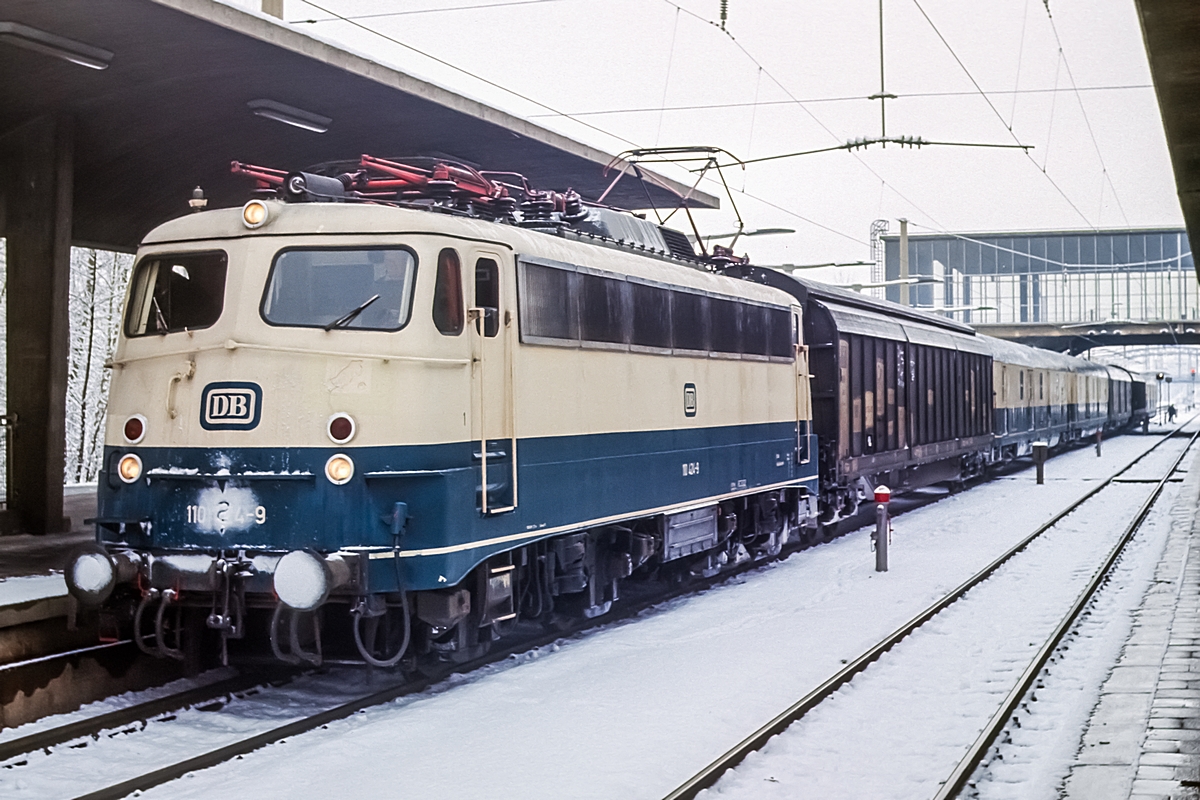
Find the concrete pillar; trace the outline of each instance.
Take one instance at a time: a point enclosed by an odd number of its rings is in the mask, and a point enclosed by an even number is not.
[[[7,414],[14,423],[10,439],[8,501],[3,528],[41,534],[67,530],[70,522],[62,517],[65,450],[65,410],[69,339],[68,304],[72,231],[74,128],[71,119],[43,117],[32,121],[0,137],[7,246]]]

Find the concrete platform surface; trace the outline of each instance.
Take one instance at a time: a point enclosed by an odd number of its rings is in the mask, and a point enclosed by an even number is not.
[[[1200,800],[1200,457],[1192,464],[1172,512],[1171,530],[1155,571],[1154,580],[1134,614],[1132,629],[1119,659],[1103,685],[1061,796],[1073,800]]]
[[[0,536],[0,580],[33,575],[48,575],[62,570],[66,556],[73,548],[94,538],[94,532],[91,526],[84,526],[84,520],[94,517],[96,513],[96,489],[95,484],[65,487],[64,515],[71,518],[71,532],[38,536],[23,534]]]

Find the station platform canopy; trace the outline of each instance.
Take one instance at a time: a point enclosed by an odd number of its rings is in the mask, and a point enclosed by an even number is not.
[[[123,250],[133,249],[148,229],[187,210],[193,187],[201,185],[212,206],[241,205],[253,183],[228,171],[231,159],[291,170],[327,161],[353,159],[364,153],[382,157],[433,156],[453,159],[484,169],[522,173],[536,189],[575,189],[586,199],[598,199],[614,177],[602,173],[612,156],[519,118],[296,31],[277,21],[207,0],[0,0],[0,137],[35,118],[68,116],[74,131],[73,242]],[[625,175],[604,201],[626,209],[676,205],[676,196],[662,184],[685,194],[689,188],[663,177],[658,185]],[[692,194],[692,207],[717,207],[717,198],[702,192]]]
[[[1189,236],[1193,241],[1200,241],[1200,5],[1191,0],[1135,0],[1144,36],[1151,74],[1160,108],[1181,206]],[[1200,279],[1200,260],[1196,264],[1197,275]]]

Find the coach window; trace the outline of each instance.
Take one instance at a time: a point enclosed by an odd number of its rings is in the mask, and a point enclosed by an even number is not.
[[[126,334],[131,337],[207,328],[216,322],[222,311],[228,259],[224,252],[184,254],[166,254],[147,256],[138,265],[133,278],[133,290],[126,322]]]
[[[460,335],[464,327],[464,316],[460,258],[455,250],[446,248],[439,253],[433,305],[433,318],[438,331],[445,335]]]
[[[497,264],[493,259],[481,258],[476,262],[475,277],[475,306],[481,309],[484,318],[483,335],[487,337],[495,337],[499,330],[499,311],[500,303],[499,280],[499,269]]]
[[[1025,400],[1025,371],[1020,369],[1019,374],[1019,400]]]
[[[1039,373],[1038,378],[1038,400],[1044,400],[1044,373]]]

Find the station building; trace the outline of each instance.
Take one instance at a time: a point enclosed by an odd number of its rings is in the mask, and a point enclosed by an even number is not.
[[[977,324],[1036,323],[1063,324],[1112,320],[1200,320],[1200,300],[1193,256],[1186,231],[1180,228],[1057,231],[908,234],[908,276],[929,276],[939,281],[908,286],[909,304],[934,311],[941,309],[960,321]],[[888,232],[879,236],[883,256],[882,277],[891,282],[901,277],[900,236]],[[899,303],[902,295],[899,285],[886,288],[886,298]]]

